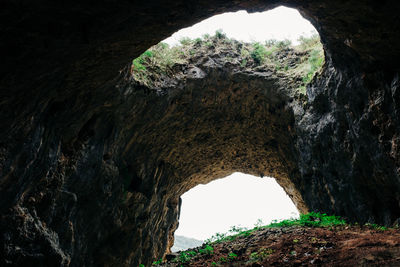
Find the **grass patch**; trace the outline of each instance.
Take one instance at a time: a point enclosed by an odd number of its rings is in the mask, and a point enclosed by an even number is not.
[[[283,220],[279,222],[276,221],[264,227],[266,228],[283,227],[297,226],[320,227],[329,227],[334,226],[345,225],[346,223],[344,219],[342,219],[338,216],[329,216],[326,214],[311,212],[312,213],[304,214],[300,215],[300,219],[295,219]]]
[[[291,219],[279,221],[273,221],[271,224],[263,226],[257,225],[252,229],[247,229],[243,227],[232,226],[228,233],[217,233],[210,238],[205,241],[208,244],[217,243],[234,240],[238,237],[243,236],[249,236],[255,231],[260,229],[269,228],[287,227],[296,226],[321,227],[331,227],[335,226],[346,225],[346,221],[338,216],[330,216],[326,214],[312,212],[307,214],[302,214],[299,219]]]

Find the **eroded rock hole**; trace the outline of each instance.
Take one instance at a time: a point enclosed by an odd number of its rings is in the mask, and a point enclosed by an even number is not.
[[[268,177],[261,178],[241,173],[235,173],[227,177],[213,181],[205,185],[199,185],[182,195],[182,204],[179,222],[179,226],[175,233],[175,243],[172,252],[201,245],[204,240],[211,238],[218,233],[222,233],[234,234],[231,229],[251,229],[256,226],[268,224],[274,220],[279,220],[292,218],[296,218],[300,215],[293,202],[274,178]]]
[[[134,78],[138,83],[157,90],[161,93],[163,89],[176,86],[178,78],[190,79],[203,78],[208,74],[205,68],[218,65],[236,71],[252,71],[263,72],[265,76],[270,76],[269,72],[289,77],[293,93],[302,97],[306,95],[306,87],[325,62],[323,48],[316,29],[294,9],[281,6],[270,11],[248,14],[245,10],[233,13],[227,13],[209,18],[191,27],[180,30],[170,37],[149,49],[133,61],[131,71]],[[237,92],[237,88],[233,88],[233,93]]]
[[[324,51],[317,32],[296,10],[280,7],[268,12],[249,14],[243,11],[213,17],[171,37],[150,48],[131,63],[132,88],[147,88],[143,92],[150,95],[146,100],[142,115],[148,126],[144,132],[136,133],[136,142],[147,144],[151,147],[150,151],[179,175],[179,181],[171,181],[164,177],[156,177],[166,183],[171,182],[175,195],[170,195],[171,188],[162,188],[161,182],[156,192],[168,192],[165,197],[171,216],[161,229],[166,242],[159,246],[161,250],[169,251],[177,224],[174,214],[178,215],[179,209],[173,209],[180,195],[199,184],[203,184],[235,172],[247,173],[257,176],[275,177],[299,211],[304,212],[308,210],[295,183],[299,174],[293,149],[295,140],[295,116],[299,115],[307,101],[306,89],[314,77],[320,73],[324,63]],[[217,228],[198,238],[203,240],[218,231],[229,231]],[[250,224],[255,224],[258,218],[252,218]],[[280,216],[268,219],[264,218],[265,223]]]

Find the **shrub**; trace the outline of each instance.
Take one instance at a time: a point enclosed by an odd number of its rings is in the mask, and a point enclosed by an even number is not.
[[[158,260],[153,262],[152,264],[154,265],[158,265],[162,263],[162,259],[160,259]]]
[[[216,38],[220,39],[224,39],[226,38],[226,34],[224,33],[222,29],[218,29],[217,31],[216,29],[215,36]]]
[[[182,37],[179,41],[181,45],[186,46],[191,44],[192,42],[192,40],[188,37]]]
[[[232,252],[228,254],[228,260],[232,261],[233,260],[236,258],[237,258],[238,255]]]
[[[205,40],[210,38],[210,34],[206,34],[202,35],[202,38]]]
[[[268,47],[277,46],[275,45],[279,42],[278,41],[274,39],[270,39],[270,40],[265,41],[265,45]]]
[[[185,252],[181,252],[178,258],[179,262],[182,263],[186,263],[190,261],[192,257],[196,256],[198,254],[194,251],[185,251],[187,252],[183,251]]]
[[[346,224],[345,220],[337,216],[328,216],[327,214],[323,214],[312,212],[307,214],[302,214],[300,215],[300,219],[296,219],[284,220],[280,222],[274,222],[267,226],[265,227],[285,227],[298,225],[302,226],[321,227],[344,225]]]
[[[201,254],[211,255],[215,252],[214,251],[213,247],[207,244],[205,248],[204,249],[200,249],[199,252]]]
[[[156,76],[172,74],[172,68],[175,64],[184,63],[185,61],[184,55],[181,47],[174,47],[170,48],[168,44],[164,43],[160,43],[152,47],[137,58],[132,61],[131,72],[135,80],[147,86],[152,86],[152,77]]]
[[[265,47],[261,44],[257,42],[255,43],[253,43],[253,49],[250,54],[250,55],[253,59],[256,65],[260,65],[264,63],[265,62],[265,58],[267,54],[267,51]]]
[[[279,49],[283,49],[288,48],[292,44],[290,40],[286,39],[285,40],[279,41],[276,43],[276,45]]]
[[[299,42],[302,49],[307,49],[307,48],[316,46],[320,45],[320,38],[318,34],[314,34],[310,37],[300,36],[298,39]]]
[[[324,61],[324,59],[319,50],[315,49],[310,52],[310,57],[308,58],[309,68],[308,72],[306,74],[303,78],[303,82],[306,84],[310,82],[312,79],[314,75],[321,67]]]
[[[202,41],[202,39],[201,38],[197,38],[194,40],[194,44],[197,45],[201,45]]]

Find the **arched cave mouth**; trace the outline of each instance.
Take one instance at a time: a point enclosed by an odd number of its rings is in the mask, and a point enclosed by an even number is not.
[[[149,130],[135,132],[135,142],[150,145],[149,153],[157,154],[161,164],[155,169],[156,175],[165,175],[171,167],[178,175],[179,179],[170,186],[174,196],[168,195],[168,207],[175,207],[179,202],[179,196],[194,187],[228,175],[234,172],[241,172],[260,177],[275,177],[301,213],[309,211],[295,183],[300,175],[293,150],[295,143],[294,121],[307,101],[307,88],[313,79],[323,72],[325,53],[317,32],[308,37],[302,37],[302,31],[297,35],[298,43],[286,40],[263,40],[247,43],[229,38],[223,30],[193,38],[180,37],[179,45],[172,46],[162,42],[150,48],[132,62],[131,69],[131,85],[153,95],[141,114]],[[145,191],[151,186],[143,184],[139,179],[133,179],[129,187],[128,202],[134,201],[135,192]],[[169,239],[164,251],[169,251],[173,242],[173,235],[177,225],[176,219],[166,231],[159,234]],[[146,114],[157,114],[151,118]]]
[[[280,220],[294,218],[298,218],[299,213],[292,201],[275,179],[271,177],[257,177],[240,173],[234,173],[226,177],[215,180],[205,185],[199,185],[189,190],[181,196],[182,201],[179,222],[179,226],[175,233],[174,246],[170,249],[173,252],[198,246],[204,241],[210,238],[217,233],[227,233],[234,227],[251,229],[256,226],[266,225],[275,220]]]
[[[308,86],[289,79],[277,79],[286,73],[278,70],[258,71],[254,68],[249,71],[227,58],[233,50],[225,51],[225,60],[216,53],[205,54],[199,60],[210,57],[213,61],[181,63],[168,72],[178,74],[181,79],[170,79],[168,74],[151,77],[150,83],[131,81],[121,68],[127,64],[127,55],[135,57],[176,30],[203,19],[208,15],[243,9],[254,12],[271,9],[280,3],[275,1],[178,1],[148,1],[144,4],[136,1],[99,2],[96,6],[86,0],[77,4],[44,2],[40,4],[31,3],[5,4],[1,16],[4,22],[3,33],[1,120],[3,124],[0,157],[2,173],[1,188],[3,246],[4,262],[63,265],[116,266],[150,264],[152,259],[161,257],[170,244],[179,212],[179,196],[200,183],[205,183],[237,171],[254,175],[275,177],[301,211],[319,211],[348,217],[350,221],[362,223],[369,222],[390,225],[399,218],[399,158],[399,42],[399,4],[394,1],[282,1],[296,8],[318,28],[326,53],[326,62],[321,77],[314,78]],[[306,87],[307,99],[289,93],[302,86]],[[220,38],[214,44],[227,43]]]

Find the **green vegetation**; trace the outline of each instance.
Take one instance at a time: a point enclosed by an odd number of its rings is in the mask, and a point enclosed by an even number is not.
[[[274,250],[267,248],[260,248],[259,250],[250,254],[250,260],[253,261],[262,261],[268,257],[270,255],[274,253]]]
[[[213,247],[208,244],[205,245],[207,246],[203,249],[200,249],[199,252],[201,254],[211,255],[215,252],[214,251]]]
[[[253,50],[250,54],[250,55],[253,59],[256,65],[261,65],[265,62],[266,54],[267,56],[267,51],[265,47],[261,44],[257,42],[255,43],[253,43]]]
[[[229,261],[232,261],[238,257],[238,255],[232,252],[228,254],[228,257],[227,257]]]
[[[183,68],[178,65],[187,65],[200,56],[208,56],[212,58],[214,56],[220,60],[224,58],[227,63],[235,64],[239,68],[245,69],[249,68],[266,69],[284,73],[293,79],[293,87],[301,94],[305,94],[305,89],[307,85],[324,64],[324,53],[318,35],[310,37],[299,37],[300,45],[294,47],[289,40],[278,41],[276,40],[269,40],[264,43],[256,42],[249,44],[229,39],[222,30],[217,30],[213,36],[205,34],[201,38],[191,39],[187,37],[181,38],[179,45],[171,47],[168,44],[160,43],[152,47],[137,58],[133,60],[131,70],[133,78],[139,83],[150,88],[162,87],[164,81],[176,76]]]
[[[180,252],[179,256],[172,261],[184,265],[193,263],[193,259],[197,260],[199,256],[200,258],[205,255],[209,255],[208,260],[213,254],[216,257],[215,253],[221,253],[223,250],[214,251],[212,244],[227,241],[231,241],[240,236],[245,236],[252,235],[254,231],[269,228],[300,227],[328,227],[333,231],[337,226],[340,229],[348,225],[344,219],[338,216],[328,215],[324,213],[310,212],[310,213],[300,215],[300,218],[296,219],[291,219],[279,221],[273,221],[271,224],[262,226],[262,220],[257,220],[254,228],[249,230],[244,227],[236,226],[232,226],[228,232],[229,233],[218,233],[206,241],[201,248],[197,248],[193,250]],[[265,247],[254,248],[250,254],[248,263],[258,263],[263,262],[271,255],[275,253],[273,249]],[[244,259],[230,250],[228,254],[223,254],[219,257],[217,262],[212,262],[211,266],[227,265],[227,263]],[[305,240],[300,236],[292,239],[292,246],[290,251],[288,251],[288,255],[293,256],[297,256],[299,252],[295,250],[296,246],[302,246]],[[376,224],[366,224],[364,226],[383,231],[388,229],[387,228]],[[318,239],[316,236],[309,239],[314,244],[319,244],[326,245],[327,241]],[[318,246],[315,250],[316,255],[317,254],[321,253],[322,249]],[[153,265],[162,264],[162,259],[153,262]]]
[[[220,29],[218,29],[217,31],[216,29],[215,36],[215,37],[219,39],[223,39],[227,38],[225,33]]]
[[[308,56],[307,60],[302,62],[299,66],[299,68],[302,72],[302,80],[303,84],[297,90],[304,95],[306,90],[305,86],[310,83],[315,75],[322,67],[325,61],[324,56],[323,48],[318,35],[314,35],[308,38],[306,37],[301,37],[297,40],[301,43],[297,48],[298,50],[306,52]]]
[[[180,44],[184,46],[189,45],[193,42],[192,41],[189,37],[184,37],[179,40]]]
[[[252,229],[247,229],[243,227],[232,226],[228,233],[217,233],[210,238],[205,241],[207,244],[217,243],[234,240],[240,236],[248,236],[252,234],[256,230],[267,228],[287,227],[296,226],[321,227],[330,227],[344,225],[346,224],[345,220],[337,216],[329,216],[326,214],[312,212],[307,214],[302,214],[299,219],[293,219],[283,220],[279,222],[274,220],[271,224],[264,226],[257,225]]]
[[[234,240],[239,236],[247,236],[251,234],[251,232],[255,230],[256,229],[248,230],[247,228],[243,227],[236,226],[232,226],[228,233],[217,233],[205,241],[205,243],[209,244],[214,243],[219,243],[225,241],[229,241]]]
[[[158,260],[153,262],[152,264],[155,265],[161,264],[163,260],[161,259]]]
[[[178,47],[174,47],[170,48],[168,44],[164,43],[159,43],[150,49],[146,51],[132,62],[131,71],[133,78],[137,81],[145,85],[150,87],[154,85],[153,82],[158,77],[162,75],[174,75],[173,66],[177,64],[182,64],[186,63],[186,59],[182,50]]]
[[[365,226],[370,227],[377,230],[384,231],[388,230],[388,228],[384,226],[382,226],[375,224],[366,223]]]
[[[184,251],[180,253],[178,258],[176,260],[180,263],[186,263],[190,262],[191,258],[197,255],[198,254],[194,251],[190,250],[191,251]]]
[[[344,220],[337,216],[328,216],[327,214],[323,214],[312,212],[311,213],[305,214],[301,214],[299,219],[295,219],[283,220],[279,222],[275,221],[271,223],[272,224],[266,226],[267,228],[278,227],[300,226],[317,227],[330,227],[334,226],[345,225],[346,224],[345,220]]]

